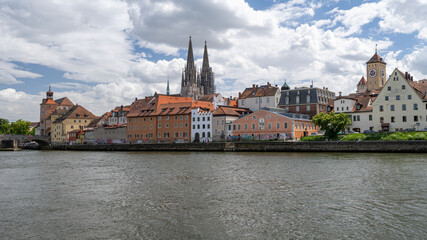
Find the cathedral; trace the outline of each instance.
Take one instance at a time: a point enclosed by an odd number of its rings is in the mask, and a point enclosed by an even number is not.
[[[215,93],[214,74],[211,67],[209,66],[209,62],[207,48],[207,44],[205,40],[202,68],[198,72],[197,70],[194,61],[192,45],[191,37],[190,35],[188,51],[187,62],[186,66],[182,73],[181,94],[182,97],[190,97],[194,99],[194,100],[198,100],[201,96]]]

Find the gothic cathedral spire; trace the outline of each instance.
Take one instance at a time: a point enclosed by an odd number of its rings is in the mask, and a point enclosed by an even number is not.
[[[189,41],[188,53],[187,60],[187,69],[191,69],[194,68],[194,61],[193,52],[191,36],[190,34]]]
[[[204,94],[214,94],[215,92],[214,75],[212,71],[212,69],[209,65],[208,53],[207,48],[207,42],[205,41],[204,49],[203,62],[201,72],[201,84],[204,88]]]

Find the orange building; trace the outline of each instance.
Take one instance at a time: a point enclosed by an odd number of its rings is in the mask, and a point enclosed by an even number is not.
[[[129,142],[177,142],[175,141],[189,142],[191,135],[191,109],[199,107],[213,110],[213,106],[210,102],[195,101],[191,98],[156,94],[154,97],[147,97],[143,103],[131,107],[130,111],[127,115],[128,120],[127,127],[127,138]]]
[[[260,110],[251,114],[242,117],[232,122],[232,134],[235,138],[254,139],[268,140],[269,139],[300,139],[304,136],[308,136],[312,133],[318,133],[318,128],[306,115],[291,113],[287,113],[284,111],[276,109],[278,111],[268,110]]]

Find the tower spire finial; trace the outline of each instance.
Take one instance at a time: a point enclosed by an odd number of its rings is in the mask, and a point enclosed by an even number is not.
[[[376,44],[375,47],[375,53],[377,53],[377,45],[379,44]]]
[[[194,67],[194,63],[193,50],[192,45],[191,36],[190,34],[189,41],[188,53],[187,60],[187,69],[193,69]]]
[[[169,76],[167,76],[167,90],[166,90],[168,97],[170,94],[169,81]]]

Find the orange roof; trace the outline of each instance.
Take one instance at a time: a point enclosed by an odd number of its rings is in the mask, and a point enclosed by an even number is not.
[[[364,77],[363,75],[362,77],[357,85],[357,86],[362,85],[367,85],[367,82],[365,78]]]
[[[44,104],[51,105],[57,105],[57,104],[53,99],[49,98],[45,100],[47,101],[44,102]]]

